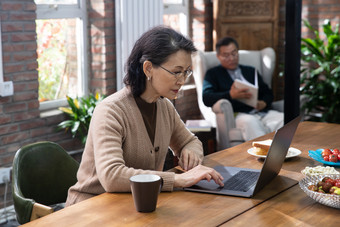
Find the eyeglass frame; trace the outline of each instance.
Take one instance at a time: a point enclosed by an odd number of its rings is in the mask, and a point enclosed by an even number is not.
[[[238,50],[236,50],[232,51],[229,55],[229,52],[227,56],[225,55],[219,54],[220,57],[226,60],[230,59],[232,56],[233,59],[238,57],[239,55]]]
[[[160,65],[154,64],[160,67],[161,68],[174,76],[177,81],[181,78],[185,78],[183,79],[185,80],[190,77],[193,73],[194,72],[190,69],[180,72],[176,73],[172,72]],[[188,74],[189,71],[189,76]],[[184,77],[183,75],[184,73]]]

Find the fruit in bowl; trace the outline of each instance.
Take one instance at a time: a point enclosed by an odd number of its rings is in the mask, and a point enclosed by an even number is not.
[[[308,186],[308,188],[309,190],[321,193],[327,193],[331,194],[340,195],[340,178],[336,179],[329,177],[324,177],[322,180],[317,182],[317,184],[312,184]]]
[[[322,174],[320,175],[308,175],[299,182],[300,187],[309,197],[322,204],[332,207],[340,209],[340,187],[337,186],[337,179],[340,179],[340,174]]]
[[[340,153],[339,149],[330,149],[326,148],[325,150],[324,148],[321,154],[325,162],[326,161],[335,162],[335,163],[339,161],[340,161]]]
[[[331,149],[327,148],[325,149],[321,148],[321,149],[314,150],[310,150],[308,151],[308,155],[315,160],[322,163],[326,165],[335,166],[340,166],[340,154],[338,154],[339,150],[340,149]]]

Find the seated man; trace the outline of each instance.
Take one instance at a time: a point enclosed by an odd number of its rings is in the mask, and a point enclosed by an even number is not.
[[[245,80],[253,84],[254,84],[256,75],[254,67],[242,65],[239,65],[238,50],[239,49],[237,41],[230,37],[225,37],[216,44],[217,57],[221,64],[207,71],[203,84],[203,101],[206,106],[211,107],[220,99],[226,99],[230,101],[233,107],[235,114],[236,127],[241,129],[245,141],[250,140],[276,130],[283,126],[283,113],[274,110],[270,110],[273,99],[273,95],[271,89],[267,86],[258,72],[257,71],[258,91],[258,99],[256,109],[237,100],[240,99],[247,99],[251,97],[251,93],[245,88],[241,89],[235,88],[234,79]]]

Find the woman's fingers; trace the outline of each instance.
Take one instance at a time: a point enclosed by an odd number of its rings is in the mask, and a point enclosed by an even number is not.
[[[223,187],[224,186],[223,179],[222,175],[215,170],[213,169],[212,168],[210,174],[209,172],[210,177],[209,178],[214,180],[216,184],[217,184]]]
[[[178,174],[174,180],[178,182],[175,182],[177,186],[184,187],[189,187],[197,183],[201,180],[205,179],[208,181],[214,180],[215,183],[221,186],[224,186],[223,182],[223,178],[220,173],[219,173],[215,170],[206,166],[198,165],[192,169],[182,174]]]
[[[185,170],[187,170],[187,156],[186,152],[182,152],[179,162],[179,165]]]
[[[192,155],[188,157],[188,161],[187,170],[189,170],[200,164],[200,160],[197,155]]]
[[[179,164],[185,171],[189,170],[193,168],[201,163],[201,158],[194,152],[190,150],[184,149],[183,148],[179,162]]]

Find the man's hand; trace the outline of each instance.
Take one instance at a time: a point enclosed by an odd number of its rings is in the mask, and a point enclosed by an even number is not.
[[[264,109],[264,107],[265,109],[267,105],[266,102],[265,102],[262,100],[258,100],[257,103],[256,109],[259,110],[259,111]]]
[[[243,88],[239,89],[235,86],[235,82],[234,82],[231,87],[230,91],[229,92],[232,99],[247,99],[251,98],[252,94],[250,92],[249,93],[247,88]]]

